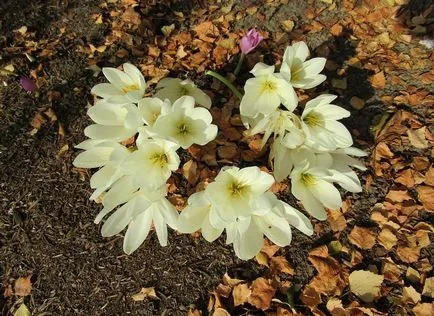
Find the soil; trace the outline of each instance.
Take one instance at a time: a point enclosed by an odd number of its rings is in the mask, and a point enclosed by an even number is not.
[[[264,271],[255,261],[244,262],[236,258],[231,247],[224,244],[224,237],[211,244],[199,238],[171,233],[168,247],[161,247],[153,233],[135,253],[127,257],[122,250],[122,236],[103,238],[93,220],[101,207],[90,201],[89,175],[78,172],[71,164],[77,153],[72,147],[84,139],[83,130],[90,122],[86,115],[86,104],[92,101],[89,88],[103,79],[96,79],[88,68],[87,56],[73,49],[77,43],[101,43],[110,31],[106,23],[96,24],[89,18],[92,13],[107,14],[97,0],[76,1],[68,0],[5,0],[0,3],[0,68],[13,62],[18,75],[27,75],[41,61],[47,82],[39,88],[39,95],[25,93],[16,77],[0,75],[0,228],[0,279],[2,283],[1,293],[18,277],[32,274],[32,292],[26,303],[34,315],[185,315],[193,303],[206,314],[209,295],[227,271],[231,277],[252,280]],[[357,146],[369,152],[374,144],[370,128],[375,117],[390,110],[374,97],[376,93],[367,79],[372,74],[354,67],[347,75],[348,88],[337,102],[352,112],[352,117],[344,122],[355,136]],[[326,222],[322,235],[310,239],[295,231],[292,245],[281,252],[297,270],[293,283],[301,289],[312,278],[314,270],[307,260],[308,250],[332,240]],[[38,40],[57,39],[60,28],[75,32],[74,38],[60,38],[53,57],[31,63],[22,52],[9,49],[15,46],[15,31],[25,24]],[[375,180],[369,193],[346,195],[351,201],[353,224],[372,225],[367,212],[375,203],[383,199],[391,183]],[[335,48],[330,57],[339,65],[353,56],[353,44],[350,30],[341,36],[333,37],[322,31],[305,38],[312,50],[331,42]],[[260,8],[268,21],[264,26],[268,32],[279,31],[279,20],[291,17],[299,26],[310,22],[302,15],[306,7],[305,1],[294,0],[288,6]],[[168,1],[163,5],[152,6],[148,14],[156,14],[159,10],[176,7],[187,12],[192,8],[207,5],[206,1]],[[56,122],[44,124],[33,136],[31,122],[42,108],[52,108],[57,118]],[[345,15],[344,9],[337,0],[337,8],[319,17],[324,25],[333,25]],[[134,302],[130,297],[143,287],[155,287],[159,299]],[[18,301],[0,296],[0,314],[8,315]],[[359,111],[348,106],[352,96],[359,96],[368,101],[367,105]],[[261,23],[252,16],[234,24],[234,29],[244,29]],[[115,47],[109,47],[100,65],[110,65]],[[232,10],[241,11],[256,1],[239,1]],[[326,82],[320,90],[334,92],[332,85]],[[147,31],[158,30],[161,22],[150,19],[155,23]],[[366,251],[375,265],[375,249]],[[59,91],[60,97],[50,98],[50,91]],[[58,152],[66,144],[70,148],[64,153]],[[296,298],[296,305],[307,312],[300,301]],[[64,137],[59,136],[60,123],[64,130]],[[386,305],[377,307],[384,312],[390,307]],[[338,75],[330,72],[328,82]],[[361,175],[363,183],[370,172]],[[211,86],[211,81],[206,78],[205,83]],[[189,25],[180,26],[188,29]]]

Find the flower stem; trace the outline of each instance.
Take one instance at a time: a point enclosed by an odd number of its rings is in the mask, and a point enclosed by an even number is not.
[[[238,61],[238,63],[234,71],[234,75],[236,76],[240,72],[245,56],[245,54],[241,53],[240,57]]]
[[[225,85],[241,100],[243,96],[241,92],[231,83],[224,77],[213,71],[208,70],[205,74],[211,76],[215,78],[221,82]]]

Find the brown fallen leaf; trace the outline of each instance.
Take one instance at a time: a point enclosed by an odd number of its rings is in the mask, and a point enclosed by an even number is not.
[[[430,211],[434,211],[434,188],[430,186],[419,186],[416,188],[418,195],[418,197],[420,201],[425,208]]]
[[[249,297],[251,293],[251,291],[246,283],[241,283],[243,284],[239,284],[234,287],[232,294],[234,301],[234,306],[237,306],[242,305],[247,302]]]
[[[158,299],[158,296],[157,298],[156,293],[154,287],[151,287],[147,288],[143,288],[137,293],[131,296],[131,298],[135,301],[142,301],[147,298],[154,299]]]
[[[277,257],[272,257],[270,260],[270,265],[271,271],[279,273],[282,273],[290,275],[294,275],[295,273],[294,269],[291,267],[285,257],[281,256],[275,256]]]
[[[200,174],[198,171],[198,166],[197,162],[193,161],[194,160],[189,160],[184,164],[182,168],[182,172],[184,176],[187,180],[190,185],[195,185],[199,179]]]
[[[403,302],[409,303],[412,304],[417,304],[421,299],[421,294],[416,291],[412,286],[408,286],[410,287],[405,287],[403,288],[402,297]]]
[[[412,310],[415,315],[416,316],[432,316],[434,313],[434,304],[430,303],[420,303],[416,305]]]
[[[409,194],[407,190],[390,190],[386,196],[386,200],[387,199],[393,203],[400,203],[406,201],[412,200],[412,198]]]
[[[222,308],[217,308],[212,315],[215,316],[231,316],[227,310]]]
[[[330,227],[334,232],[340,232],[344,230],[346,228],[347,224],[346,220],[344,216],[340,210],[328,210],[328,215],[327,220],[329,221]]]
[[[351,232],[349,236],[349,241],[353,244],[357,246],[362,249],[371,249],[375,244],[376,238],[376,234],[372,231],[367,228],[355,226]]]
[[[423,288],[422,295],[427,296],[433,298],[434,298],[434,277],[430,277],[425,280],[425,283]]]
[[[424,183],[431,186],[434,186],[434,170],[433,166],[430,166],[429,170],[426,172],[425,176]]]
[[[373,87],[379,89],[383,89],[385,88],[386,82],[385,76],[383,71],[380,72],[370,77],[370,80]]]
[[[394,233],[391,230],[387,228],[383,228],[383,229],[379,234],[377,238],[378,242],[385,248],[389,250],[393,248],[397,243],[398,240]]]
[[[426,126],[415,130],[409,129],[408,128],[407,133],[411,145],[419,149],[423,149],[428,148],[429,145],[427,140],[426,139],[425,134],[426,136]]]
[[[384,279],[384,276],[375,274],[369,271],[357,270],[352,272],[349,276],[349,280],[350,290],[357,296],[365,302],[370,303],[379,295],[380,291],[380,286]]]
[[[14,294],[20,296],[27,296],[31,293],[32,287],[31,279],[32,275],[33,274],[31,274],[26,277],[22,277],[18,278],[15,282],[14,289]]]
[[[254,306],[259,309],[264,310],[269,309],[271,305],[271,301],[274,296],[276,289],[271,284],[270,280],[261,277],[253,281],[251,288],[251,293],[248,299],[248,303]]]

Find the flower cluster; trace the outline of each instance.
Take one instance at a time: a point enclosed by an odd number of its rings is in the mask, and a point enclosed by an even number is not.
[[[320,84],[327,78],[319,72],[325,67],[326,58],[314,58],[307,60],[309,53],[307,45],[302,41],[286,48],[279,73],[275,71],[275,67],[259,63],[250,71],[255,77],[246,81],[245,92],[240,105],[240,114],[249,135],[264,134],[261,145],[263,148],[272,134],[274,139],[271,145],[270,158],[276,180],[281,181],[290,176],[292,195],[300,200],[307,212],[319,220],[327,219],[325,208],[335,209],[342,206],[341,196],[334,183],[351,192],[360,192],[362,189],[357,174],[349,167],[355,167],[361,170],[366,169],[360,162],[350,156],[365,156],[364,152],[352,147],[352,138],[345,126],[337,120],[350,116],[348,111],[331,103],[338,97],[330,94],[321,95],[307,102],[300,116],[294,113],[299,101],[293,88],[310,89]]]
[[[200,229],[204,238],[211,242],[220,236],[225,229],[226,233],[226,244],[232,243],[237,256],[242,259],[249,259],[255,256],[262,248],[264,235],[277,245],[286,247],[291,241],[291,225],[308,235],[313,234],[313,229],[309,219],[300,212],[286,203],[277,199],[275,195],[268,190],[274,182],[274,177],[256,167],[249,167],[241,169],[233,166],[222,170],[211,184],[204,191],[195,193],[188,199],[188,205],[181,213],[178,225],[178,231],[185,233],[191,233]]]
[[[217,137],[217,126],[213,124],[210,112],[211,99],[190,80],[166,78],[157,83],[155,96],[145,96],[147,86],[143,76],[135,66],[125,63],[122,71],[114,68],[104,68],[103,73],[109,82],[96,85],[91,91],[97,97],[94,105],[87,112],[94,123],[83,130],[88,139],[75,147],[85,150],[75,158],[74,166],[84,168],[100,168],[90,178],[90,186],[94,191],[90,200],[101,199],[103,208],[94,221],[98,224],[108,215],[102,226],[102,236],[112,236],[126,229],[123,248],[126,253],[132,253],[143,243],[153,225],[161,246],[167,245],[168,226],[182,233],[191,233],[200,230],[207,241],[213,241],[226,231],[226,244],[233,244],[236,255],[243,259],[253,258],[260,250],[265,236],[277,245],[286,247],[291,241],[291,226],[310,236],[314,231],[308,218],[269,191],[274,182],[290,178],[292,194],[301,202],[307,212],[320,221],[326,219],[326,208],[336,209],[342,206],[341,196],[335,184],[350,192],[361,192],[361,184],[352,167],[364,170],[364,165],[351,156],[365,156],[364,152],[353,147],[351,135],[339,120],[350,115],[348,111],[331,103],[338,97],[331,95],[321,95],[307,102],[302,111],[298,111],[298,97],[295,89],[310,89],[322,83],[327,78],[321,73],[327,61],[323,58],[308,59],[309,49],[303,41],[286,48],[278,73],[275,66],[258,63],[251,71],[254,77],[246,81],[243,95],[223,77],[211,71],[206,72],[226,84],[241,100],[240,113],[247,135],[263,134],[261,148],[270,143],[269,157],[274,175],[262,171],[256,166],[244,168],[224,167],[204,191],[196,192],[189,197],[188,204],[180,214],[166,198],[166,181],[179,169],[180,161],[177,151],[188,149],[192,144],[204,145]],[[254,29],[241,41],[242,57],[256,47],[264,39]],[[240,70],[242,62],[240,57],[236,72]]]
[[[90,179],[91,188],[96,189],[91,196],[91,201],[103,195],[102,202],[104,207],[95,220],[97,224],[109,213],[114,212],[102,225],[102,236],[113,236],[128,226],[124,241],[124,251],[131,254],[145,239],[153,223],[161,245],[167,245],[167,225],[176,229],[178,220],[178,213],[174,207],[166,198],[166,183],[172,172],[178,169],[180,161],[177,151],[180,147],[185,149],[194,144],[205,145],[217,136],[217,126],[212,123],[212,116],[206,108],[195,107],[195,103],[208,108],[212,105],[210,98],[190,81],[173,78],[166,78],[159,83],[157,94],[153,97],[145,97],[146,83],[142,74],[135,66],[125,62],[123,71],[113,68],[104,68],[103,73],[110,83],[100,83],[91,90],[98,98],[94,105],[88,110],[88,114],[94,123],[85,129],[85,135],[90,138],[75,147],[86,150],[79,154],[74,161],[75,167],[88,168],[100,168]],[[127,147],[124,143],[134,143]]]

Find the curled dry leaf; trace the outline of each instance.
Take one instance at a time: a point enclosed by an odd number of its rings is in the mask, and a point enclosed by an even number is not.
[[[290,275],[294,275],[295,273],[294,269],[290,266],[287,260],[282,256],[275,256],[277,257],[272,257],[270,260],[270,267],[273,272],[282,273]]]
[[[251,293],[248,299],[248,303],[254,306],[259,309],[264,310],[269,309],[271,305],[271,301],[274,296],[276,289],[271,284],[270,280],[261,277],[253,281],[251,288]]]
[[[139,293],[137,293],[131,296],[134,301],[142,301],[147,298],[155,299],[159,299],[158,298],[156,295],[156,293],[154,287],[151,287],[147,288],[142,288]]]
[[[358,270],[352,272],[349,276],[349,280],[350,290],[363,301],[369,303],[373,301],[380,293],[380,286],[384,279],[384,275],[378,275],[369,271]]]
[[[31,274],[26,277],[22,277],[18,278],[15,282],[14,290],[14,294],[20,296],[27,296],[31,293],[32,287],[31,279],[32,275]]]
[[[424,296],[428,296],[429,297],[434,298],[434,277],[430,277],[432,278],[427,278],[425,281],[424,287],[422,293]]]
[[[416,291],[413,287],[414,286],[408,286],[410,287],[405,287],[403,288],[402,297],[403,302],[409,303],[412,304],[417,304],[421,299],[421,294]]]
[[[426,209],[430,211],[434,211],[434,188],[430,186],[418,186],[416,189],[418,194],[418,198],[422,204]]]
[[[378,242],[385,248],[388,250],[392,249],[397,243],[398,240],[394,233],[391,230],[387,228],[383,228],[383,229],[380,233],[377,238]]]
[[[195,185],[197,182],[199,178],[200,174],[198,171],[198,166],[197,162],[193,161],[194,160],[189,160],[184,164],[182,168],[182,172],[184,176],[187,180],[190,185]]]
[[[376,238],[376,234],[372,231],[367,228],[355,226],[351,232],[349,236],[349,241],[353,244],[357,246],[362,249],[371,249],[375,244]]]
[[[232,293],[234,301],[234,306],[237,306],[242,305],[247,302],[249,297],[251,293],[251,291],[246,283],[241,283],[243,284],[237,284],[234,288]]]

